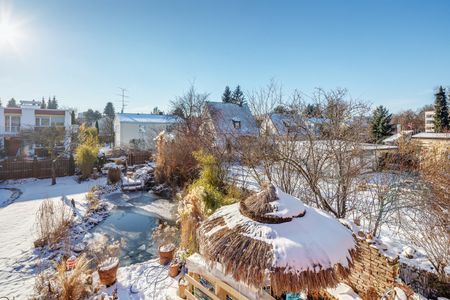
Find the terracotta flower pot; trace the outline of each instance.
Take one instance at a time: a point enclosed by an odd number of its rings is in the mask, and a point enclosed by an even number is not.
[[[185,293],[186,288],[187,290],[188,285],[187,281],[183,278],[185,277],[181,277],[178,282],[178,293],[177,293],[180,298],[184,299],[188,298],[187,297]]]
[[[110,258],[100,264],[98,270],[99,277],[101,284],[103,284],[107,287],[108,287],[112,285],[116,282],[117,278],[117,272],[119,265],[119,259],[117,258]]]
[[[160,264],[162,265],[166,265],[172,261],[174,254],[175,249],[175,245],[171,244],[167,244],[169,245],[163,245],[159,247],[159,256]]]
[[[170,264],[169,269],[169,276],[173,278],[175,278],[180,272],[180,264],[178,263],[172,263],[174,264]]]

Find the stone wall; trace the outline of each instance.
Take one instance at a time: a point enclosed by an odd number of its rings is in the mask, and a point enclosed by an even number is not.
[[[350,270],[350,275],[346,282],[349,285],[354,289],[354,291],[366,299],[373,298],[376,294],[380,297],[387,291],[395,287],[395,281],[399,273],[399,267],[398,258],[391,259],[383,254],[382,250],[379,249],[380,245],[375,241],[363,239],[358,239],[358,252],[357,256],[353,261],[353,265]]]
[[[404,263],[401,263],[400,268],[400,273],[399,275],[403,282],[412,288],[416,292],[428,298],[436,299],[438,297],[443,297],[450,298],[450,276],[445,280],[439,280],[438,276],[434,273],[426,271]]]

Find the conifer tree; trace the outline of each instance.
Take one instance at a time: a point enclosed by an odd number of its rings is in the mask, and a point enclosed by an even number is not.
[[[371,130],[374,141],[378,143],[384,138],[390,134],[392,130],[391,120],[392,116],[386,108],[382,106],[378,106],[374,111],[372,116],[371,125]]]
[[[48,98],[47,107],[48,109],[52,109],[53,107],[52,106],[52,102],[50,97]]]
[[[234,91],[231,97],[232,98],[231,101],[232,103],[237,104],[241,106],[244,104],[245,100],[244,94],[243,93],[240,88],[240,85],[238,85]]]
[[[110,117],[112,119],[114,119],[115,114],[115,110],[112,102],[107,102],[107,103],[104,109],[104,115]]]
[[[55,96],[53,96],[52,103],[52,107],[53,109],[57,109],[58,107],[58,103]]]
[[[449,117],[447,99],[446,95],[445,90],[442,86],[440,86],[437,93],[435,95],[435,106],[434,104],[435,113],[434,120],[435,132],[440,133],[438,132],[443,132],[449,129]]]
[[[42,109],[46,109],[46,103],[44,97],[42,97],[42,99],[40,107]]]
[[[2,107],[2,103],[0,98],[0,107]]]
[[[222,101],[225,103],[231,103],[232,101],[232,94],[230,89],[229,86],[226,86],[224,92],[222,96]]]
[[[75,112],[73,109],[71,112],[71,123],[72,125],[76,124],[76,121]]]
[[[13,98],[12,98],[8,101],[7,106],[7,107],[11,107],[15,108],[18,107],[18,106],[15,99]]]
[[[95,122],[95,127],[97,131],[97,134],[99,134],[99,124],[97,119]]]

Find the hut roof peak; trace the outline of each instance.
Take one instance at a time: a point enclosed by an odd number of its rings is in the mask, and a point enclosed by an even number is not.
[[[272,183],[269,183],[264,185],[262,190],[240,202],[240,210],[242,214],[256,221],[263,223],[281,223],[288,222],[295,218],[304,216],[306,212],[306,207],[300,200],[284,192]]]

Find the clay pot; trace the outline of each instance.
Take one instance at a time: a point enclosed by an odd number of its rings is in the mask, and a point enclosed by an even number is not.
[[[175,278],[180,272],[180,264],[178,263],[172,263],[174,264],[170,264],[169,269],[169,276],[173,278]]]
[[[178,291],[177,295],[181,298],[184,299],[188,298],[187,297],[185,293],[185,289],[186,290],[188,286],[188,282],[183,278],[185,277],[181,277],[178,282]]]
[[[169,244],[167,245],[163,245],[160,247],[159,248],[159,257],[160,263],[161,265],[165,265],[169,264],[172,260],[174,255],[175,247],[173,244]]]
[[[117,278],[117,272],[119,265],[119,259],[117,258],[111,258],[99,265],[98,272],[101,285],[102,284],[108,287],[112,285],[116,282]]]

